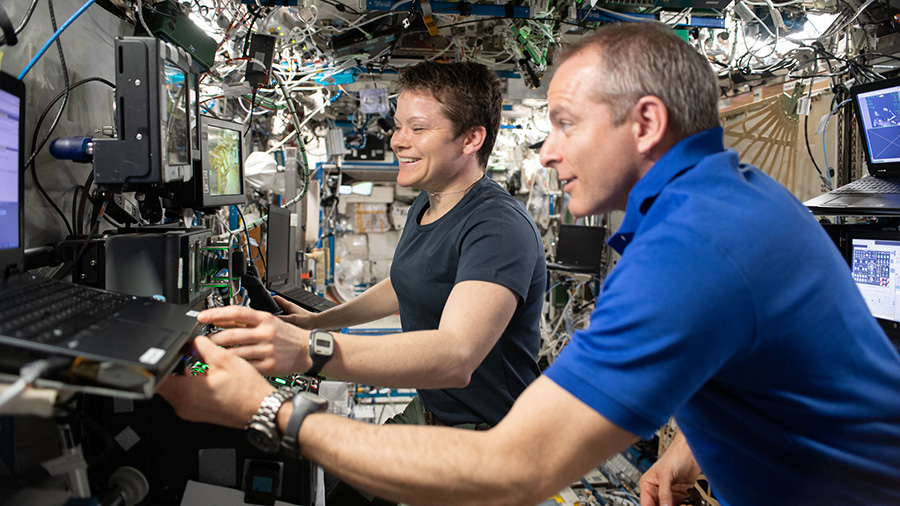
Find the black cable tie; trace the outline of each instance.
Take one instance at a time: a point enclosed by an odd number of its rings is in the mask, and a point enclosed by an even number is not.
[[[471,15],[472,8],[472,4],[464,1],[460,1],[457,5],[460,15],[467,17]]]
[[[507,18],[514,18],[514,7],[511,3],[507,3],[504,7],[505,7],[505,13],[504,17]]]

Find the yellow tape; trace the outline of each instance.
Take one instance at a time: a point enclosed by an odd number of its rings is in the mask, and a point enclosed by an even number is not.
[[[3,52],[0,52],[0,70],[2,70],[2,62]]]
[[[435,22],[432,16],[424,16],[423,20],[431,36],[437,36],[439,32]]]
[[[421,6],[423,16],[423,20],[431,36],[438,36],[438,29],[432,15],[432,9],[430,4],[430,0],[422,0],[420,3],[420,8]]]

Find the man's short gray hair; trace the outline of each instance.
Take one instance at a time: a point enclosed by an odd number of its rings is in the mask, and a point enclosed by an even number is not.
[[[595,99],[611,108],[614,122],[620,124],[631,109],[642,96],[656,96],[666,105],[670,128],[682,138],[720,125],[717,104],[719,93],[716,77],[708,60],[665,25],[658,23],[623,23],[606,26],[567,49],[562,56],[561,61],[584,51],[595,51],[600,57],[600,64],[595,74],[597,82]]]

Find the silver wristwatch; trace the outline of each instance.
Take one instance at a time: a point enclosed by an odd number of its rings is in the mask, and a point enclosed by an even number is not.
[[[281,436],[275,421],[282,404],[293,397],[295,393],[289,388],[283,387],[269,394],[262,402],[259,409],[251,418],[245,428],[250,442],[255,448],[268,453],[274,453],[279,450],[281,443]]]

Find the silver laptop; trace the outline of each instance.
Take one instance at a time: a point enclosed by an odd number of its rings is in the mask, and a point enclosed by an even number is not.
[[[857,121],[869,171],[871,175],[804,202],[809,209],[817,214],[888,215],[900,215],[900,77],[855,86],[850,89],[852,105]]]

